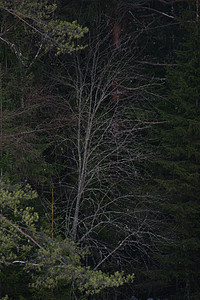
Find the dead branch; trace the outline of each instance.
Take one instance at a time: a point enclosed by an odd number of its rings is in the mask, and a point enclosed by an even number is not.
[[[161,67],[169,67],[167,66],[172,67],[176,67],[179,65],[175,63],[176,64],[162,63],[156,63],[145,61],[139,61],[137,60],[134,62],[145,65],[149,65]]]

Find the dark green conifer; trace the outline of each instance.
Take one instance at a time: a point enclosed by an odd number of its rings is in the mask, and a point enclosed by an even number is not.
[[[200,189],[200,102],[200,37],[199,33],[200,25],[198,21],[193,22],[189,22],[185,28],[185,39],[177,53],[177,68],[168,70],[168,87],[169,95],[167,100],[163,100],[159,104],[158,108],[163,121],[166,121],[160,129],[159,135],[162,152],[162,158],[156,160],[157,171],[156,180],[162,190],[168,199],[163,206],[164,209],[168,214],[174,233],[175,244],[165,248],[165,260],[162,261],[164,265],[165,272],[165,280],[173,286],[170,295],[175,295],[176,299],[199,299],[200,290],[198,285],[200,265],[200,242],[199,238],[200,228],[200,205],[199,201]]]

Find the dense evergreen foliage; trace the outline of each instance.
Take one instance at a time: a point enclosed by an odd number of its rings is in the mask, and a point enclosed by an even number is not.
[[[95,300],[130,299],[199,299],[199,248],[199,213],[200,128],[199,101],[200,68],[199,1],[193,1],[102,0],[50,1],[6,1],[0,0],[1,33],[0,38],[0,99],[1,103],[0,128],[0,280],[0,299],[89,299]]]
[[[170,247],[166,253],[167,257],[166,262],[168,273],[165,274],[166,280],[173,280],[176,284],[170,283],[174,286],[177,299],[197,299],[200,292],[197,283],[199,280],[199,230],[200,226],[199,219],[200,208],[199,203],[199,172],[200,160],[199,151],[200,143],[199,139],[200,133],[199,98],[200,69],[199,60],[199,24],[196,22],[186,26],[185,41],[181,44],[177,52],[177,69],[168,69],[168,81],[169,95],[166,101],[160,101],[158,108],[163,120],[168,120],[160,129],[159,137],[161,141],[162,157],[157,162],[157,172],[158,176],[157,181],[166,196],[166,201],[162,206],[169,214],[176,240],[173,246]]]

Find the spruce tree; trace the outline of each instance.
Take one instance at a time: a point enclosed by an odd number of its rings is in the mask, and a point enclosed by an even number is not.
[[[168,290],[168,296],[175,295],[175,299],[199,299],[200,288],[198,284],[199,276],[200,240],[199,242],[200,222],[200,206],[199,201],[200,187],[199,183],[200,159],[200,105],[199,101],[200,93],[200,38],[199,31],[200,25],[198,21],[187,23],[183,30],[185,35],[184,41],[177,52],[177,67],[173,69],[168,70],[168,96],[167,100],[162,100],[157,107],[164,123],[160,128],[159,136],[162,158],[156,159],[157,176],[156,181],[159,185],[162,192],[167,198],[163,207],[169,218],[173,229],[175,242],[164,249],[165,259],[162,261],[165,272],[163,278],[172,287],[170,293]]]

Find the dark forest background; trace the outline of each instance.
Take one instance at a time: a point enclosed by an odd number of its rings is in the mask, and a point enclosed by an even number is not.
[[[1,101],[0,114],[0,266],[0,299],[89,299],[93,300],[130,299],[200,299],[199,273],[200,269],[200,200],[200,182],[200,25],[199,14],[200,4],[198,0],[116,0],[30,1],[6,1],[0,0],[0,97]]]

